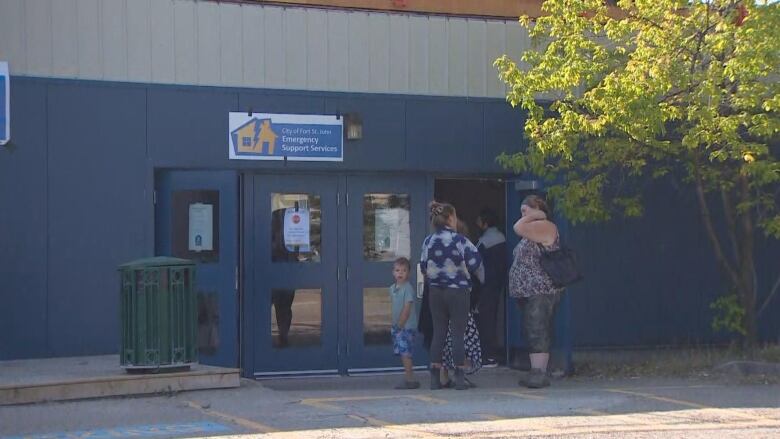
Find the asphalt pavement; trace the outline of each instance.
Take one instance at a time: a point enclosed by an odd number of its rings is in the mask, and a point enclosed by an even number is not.
[[[468,437],[491,438],[518,437],[595,437],[646,438],[691,437],[780,438],[780,384],[744,384],[713,379],[604,379],[568,378],[555,380],[550,388],[533,391],[518,385],[519,372],[504,368],[482,371],[472,379],[478,387],[464,391],[427,389],[427,373],[418,373],[423,386],[417,390],[394,390],[393,386],[402,376],[395,375],[278,379],[262,381],[244,380],[238,389],[202,391],[144,397],[106,399],[0,407],[0,437],[117,439],[126,437],[141,438],[171,438],[229,436],[281,438],[426,438]]]

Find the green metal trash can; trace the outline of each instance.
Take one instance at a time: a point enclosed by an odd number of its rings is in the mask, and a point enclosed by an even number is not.
[[[119,266],[121,282],[120,313],[121,331],[120,365],[129,371],[164,371],[184,369],[197,362],[197,313],[195,291],[195,265],[192,261],[168,257],[153,257],[130,262]]]

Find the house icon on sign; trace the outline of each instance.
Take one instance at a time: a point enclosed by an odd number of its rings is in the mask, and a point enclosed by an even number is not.
[[[236,154],[251,155],[274,155],[275,143],[278,136],[272,129],[271,119],[261,119],[253,118],[232,132],[231,135]]]

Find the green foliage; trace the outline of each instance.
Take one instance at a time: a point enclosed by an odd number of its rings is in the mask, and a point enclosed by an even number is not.
[[[536,44],[516,62],[505,55],[494,61],[501,79],[508,84],[507,101],[529,112],[524,131],[532,146],[525,152],[498,157],[501,164],[517,173],[531,173],[552,183],[550,192],[565,215],[574,222],[607,220],[615,216],[636,216],[642,213],[642,191],[646,181],[673,173],[701,183],[703,190],[732,193],[741,212],[756,212],[759,225],[766,233],[780,238],[778,198],[780,191],[780,169],[778,139],[780,132],[780,37],[780,4],[759,4],[754,0],[711,0],[703,3],[680,0],[619,0],[617,9],[609,10],[602,0],[548,0],[543,3],[544,16],[533,21],[526,17],[519,19]],[[735,190],[740,181],[747,190]]]
[[[716,312],[716,314],[713,319],[712,326],[713,330],[717,331],[722,330],[743,335],[746,335],[745,322],[745,308],[740,303],[737,294],[729,294],[719,298],[714,302],[710,304],[710,308]]]

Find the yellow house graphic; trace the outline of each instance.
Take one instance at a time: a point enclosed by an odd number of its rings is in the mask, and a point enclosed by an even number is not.
[[[262,120],[261,128],[260,129],[258,142],[261,147],[260,154],[265,150],[267,155],[274,155],[275,143],[277,136],[272,130],[270,124],[270,119]]]
[[[270,119],[261,119],[254,118],[237,129],[233,133],[233,140],[238,154],[254,154],[273,155],[274,153],[277,135],[272,128]]]

